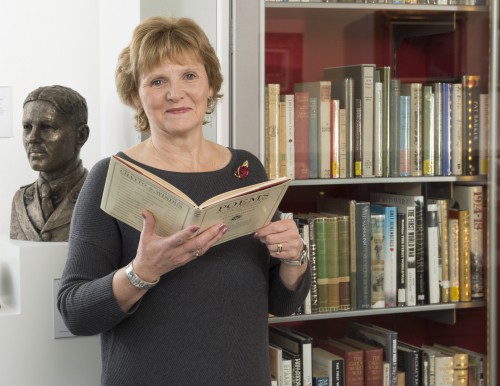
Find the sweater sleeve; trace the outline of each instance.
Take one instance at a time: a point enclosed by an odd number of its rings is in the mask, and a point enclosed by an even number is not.
[[[58,296],[58,308],[69,330],[76,335],[92,335],[111,329],[129,315],[123,312],[116,301],[112,289],[112,281],[114,273],[123,265],[121,253],[122,248],[120,231],[116,220],[101,210],[100,205],[104,184],[109,163],[109,158],[99,162],[93,167],[81,191],[73,213],[70,231],[68,256],[61,280],[61,284]]]

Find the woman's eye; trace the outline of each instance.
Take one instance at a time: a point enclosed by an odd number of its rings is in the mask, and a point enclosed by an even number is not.
[[[197,76],[193,73],[189,73],[185,75],[186,79],[190,80],[194,80],[196,77]]]
[[[154,80],[152,82],[152,86],[154,87],[158,87],[162,85],[163,83],[163,81],[159,79]]]

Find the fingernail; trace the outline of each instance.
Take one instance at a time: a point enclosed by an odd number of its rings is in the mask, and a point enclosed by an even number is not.
[[[192,233],[196,233],[199,229],[199,227],[197,226],[193,226],[193,228],[192,226],[190,230],[191,232]]]
[[[259,239],[259,236],[257,232],[256,231],[253,235],[253,237],[257,239],[258,237]]]
[[[223,234],[225,234],[227,232],[228,228],[225,224],[221,224],[219,227],[220,232]]]

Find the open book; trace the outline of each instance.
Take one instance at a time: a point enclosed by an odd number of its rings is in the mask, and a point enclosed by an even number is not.
[[[184,193],[169,183],[137,165],[117,156],[112,156],[110,162],[101,203],[101,209],[112,216],[138,230],[142,232],[143,224],[142,211],[146,209],[153,213],[156,221],[156,231],[158,235],[168,236],[190,225],[196,225],[200,228],[197,234],[202,232],[214,224],[223,223],[228,226],[228,230],[218,243],[221,243],[251,233],[269,223],[276,211],[290,183],[290,179],[285,177],[256,184],[237,189],[215,196],[198,206]]]

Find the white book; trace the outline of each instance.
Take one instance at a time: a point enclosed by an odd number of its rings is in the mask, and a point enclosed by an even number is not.
[[[282,355],[283,353],[281,348],[273,344],[269,344],[269,359],[270,369],[271,375],[278,385],[283,385],[282,374],[282,362],[283,358]]]
[[[435,304],[440,302],[440,280],[439,257],[439,232],[438,209],[437,204],[427,204],[426,219],[427,236],[426,243],[427,264],[429,296],[429,304]]]
[[[463,174],[463,138],[462,115],[462,92],[463,88],[461,83],[452,83],[451,124],[451,162],[452,174],[458,176]]]
[[[383,86],[382,82],[375,82],[374,103],[374,122],[373,145],[373,164],[374,176],[379,177],[383,176],[383,118]]]
[[[347,133],[346,128],[347,130],[346,119],[346,109],[342,107],[339,111],[339,178],[347,178],[347,166],[348,158],[347,154],[348,150],[347,145]]]

